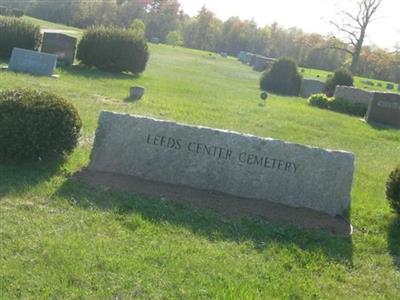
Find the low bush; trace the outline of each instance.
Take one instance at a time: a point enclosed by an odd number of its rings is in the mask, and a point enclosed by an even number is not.
[[[283,58],[274,63],[271,69],[263,74],[260,82],[260,86],[261,90],[264,90],[279,94],[286,95],[298,96],[299,94],[302,82],[302,77],[298,70],[297,66],[295,62],[289,59]]]
[[[310,105],[325,109],[329,108],[328,107],[329,98],[324,94],[313,94],[308,100],[308,102]]]
[[[8,59],[11,55],[13,48],[16,47],[31,50],[36,50],[40,47],[41,39],[40,27],[26,21],[13,17],[0,17],[0,58]]]
[[[392,209],[399,214],[400,214],[400,165],[390,174],[386,184],[386,196]]]
[[[22,89],[0,91],[0,162],[29,162],[41,160],[64,158],[76,147],[80,133],[81,127],[81,120],[76,109],[68,102],[61,97],[51,93],[35,90]]]
[[[323,94],[316,94],[311,96],[308,100],[308,104],[314,106],[324,109],[328,109],[336,112],[345,113],[351,115],[363,117],[366,115],[368,107],[364,104],[360,103],[351,103],[343,99],[339,98],[330,98]]]
[[[101,70],[113,72],[122,72],[126,71],[138,74],[144,72],[149,56],[148,47],[144,37],[133,30],[127,30],[119,28],[109,27],[94,27],[85,31],[81,41],[78,46],[77,57],[84,65],[91,67],[96,67]]]
[[[346,86],[354,86],[354,80],[352,75],[351,72],[345,69],[340,69],[334,73],[333,77],[330,78],[326,81],[325,92],[328,97],[333,97],[337,85]]]
[[[328,108],[334,111],[348,114],[356,116],[364,117],[366,114],[368,109],[367,105],[366,105],[362,103],[352,103],[344,99],[338,98],[333,98],[329,100],[328,104]]]

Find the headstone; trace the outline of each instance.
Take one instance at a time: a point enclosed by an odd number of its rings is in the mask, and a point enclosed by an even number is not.
[[[17,48],[13,49],[8,69],[17,72],[24,72],[34,74],[34,75],[49,76],[53,75],[57,62],[57,56],[52,54],[41,53],[34,51]]]
[[[400,94],[375,92],[373,95],[373,99],[370,104],[368,109],[367,116],[367,122],[375,122],[384,124],[400,128]]]
[[[143,87],[135,86],[130,88],[130,99],[135,100],[139,100],[143,97],[145,89]]]
[[[250,64],[252,59],[255,54],[247,52],[246,53],[246,54],[244,62],[246,64]]]
[[[279,203],[289,206],[306,208],[332,215],[340,215],[349,207],[354,165],[354,155],[347,152],[327,150],[232,132],[202,127],[190,126],[138,116],[126,115],[108,112],[101,112],[88,171],[103,172],[139,177],[148,180],[218,192],[246,198]]]
[[[72,65],[74,62],[76,49],[77,39],[73,37],[63,34],[59,33],[55,33],[45,32],[43,36],[43,41],[42,45],[41,52],[49,53],[52,54],[57,55],[59,63],[60,61],[67,65]]]
[[[155,44],[159,44],[160,42],[160,38],[156,37],[154,37],[150,39],[150,42]]]
[[[359,104],[359,103],[363,104],[367,106],[369,105],[373,98],[373,92],[370,92],[365,90],[347,86],[337,86],[335,90],[334,98],[339,98],[347,101],[352,104]]]
[[[319,80],[309,79],[303,79],[302,86],[300,94],[302,97],[307,98],[314,94],[316,94],[323,93],[323,92],[325,88],[325,83]]]
[[[255,63],[256,59],[256,56],[258,55],[254,54],[250,54],[250,56],[249,65],[253,67]]]
[[[271,58],[265,57],[260,55],[256,55],[255,58],[253,69],[260,72],[264,71],[268,69],[274,64],[276,60]]]
[[[220,55],[221,57],[226,58],[228,57],[228,54],[225,52],[221,52]]]
[[[240,61],[243,63],[245,63],[246,57],[246,52],[242,51],[240,51],[238,55],[239,62]]]
[[[386,89],[391,90],[395,89],[394,88],[394,84],[390,83],[387,83],[386,88]]]

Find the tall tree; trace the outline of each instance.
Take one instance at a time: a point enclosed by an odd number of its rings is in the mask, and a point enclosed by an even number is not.
[[[374,19],[372,19],[381,5],[383,0],[358,0],[357,3],[358,8],[356,12],[342,11],[340,12],[344,20],[340,23],[332,21],[331,23],[336,27],[339,32],[343,33],[347,36],[348,42],[347,46],[343,47],[336,45],[331,45],[331,48],[339,49],[348,53],[352,56],[352,60],[350,70],[354,75],[357,71],[358,66],[363,45],[365,40],[367,29],[370,24]]]

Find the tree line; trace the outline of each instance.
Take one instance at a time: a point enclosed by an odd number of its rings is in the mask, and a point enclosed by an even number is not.
[[[225,52],[235,57],[240,51],[247,51],[275,58],[282,57],[289,57],[295,60],[303,67],[320,69],[332,71],[344,66],[350,68],[354,62],[350,51],[341,51],[348,48],[346,42],[334,37],[328,37],[314,33],[306,33],[297,27],[285,28],[276,23],[261,27],[252,20],[242,20],[237,17],[232,17],[225,21],[220,20],[213,12],[204,7],[200,10],[196,16],[191,17],[183,12],[178,0],[31,0],[0,0],[0,6],[5,6],[23,9],[28,15],[50,21],[78,27],[85,28],[95,25],[111,25],[128,27],[138,19],[142,20],[145,25],[145,34],[148,39],[157,37],[163,42],[173,43],[187,47],[215,52]],[[354,74],[377,79],[400,82],[400,50],[389,52],[376,46],[363,46],[357,64],[357,69],[353,70]]]

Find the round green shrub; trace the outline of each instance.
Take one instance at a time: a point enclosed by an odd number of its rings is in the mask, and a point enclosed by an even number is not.
[[[13,17],[0,17],[0,58],[9,59],[9,58],[14,47],[26,49],[31,50],[36,50],[40,47],[41,39],[40,27],[33,24],[24,20]]]
[[[337,70],[334,74],[333,77],[329,78],[326,82],[325,88],[325,92],[328,97],[333,97],[337,85],[344,86],[354,86],[354,80],[352,75],[350,71],[345,69],[339,69],[341,70]]]
[[[400,165],[390,174],[386,184],[386,196],[392,209],[399,214],[400,214]]]
[[[51,93],[42,91],[28,89],[0,90],[0,162],[29,162],[41,160],[56,159],[64,158],[73,151],[77,144],[82,124],[77,111],[72,105],[61,97]]]
[[[261,90],[269,91],[277,94],[298,96],[299,94],[302,82],[302,77],[298,70],[296,63],[292,60],[285,58],[283,58],[274,63],[271,69],[263,74],[260,82],[260,86]]]
[[[83,64],[89,67],[95,67],[101,70],[113,72],[131,72],[136,74],[141,73],[145,70],[149,55],[148,47],[144,36],[139,34],[132,30],[126,30],[121,28],[111,27],[93,27],[85,32],[78,46],[77,57]]]
[[[329,98],[324,94],[313,94],[308,100],[308,102],[310,105],[325,109],[328,108]]]

